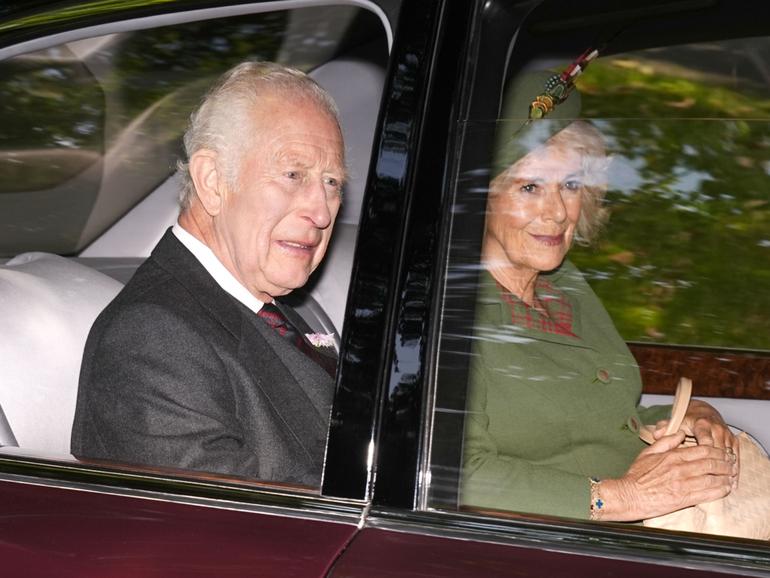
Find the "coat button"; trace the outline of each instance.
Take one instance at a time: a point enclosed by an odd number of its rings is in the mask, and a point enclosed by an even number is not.
[[[628,428],[635,433],[639,433],[641,425],[637,417],[633,416],[632,416],[628,418],[627,423]]]
[[[596,379],[605,384],[609,383],[611,380],[611,375],[608,369],[601,368],[596,371]]]

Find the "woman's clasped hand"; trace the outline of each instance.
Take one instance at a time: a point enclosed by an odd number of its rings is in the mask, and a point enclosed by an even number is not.
[[[690,446],[681,446],[685,439],[685,430],[674,434],[660,437],[655,443],[640,453],[622,478],[603,480],[600,485],[600,492],[603,500],[602,519],[617,521],[634,521],[657,516],[701,503],[716,500],[727,495],[736,486],[739,469],[735,451],[726,449],[733,447],[701,444]]]

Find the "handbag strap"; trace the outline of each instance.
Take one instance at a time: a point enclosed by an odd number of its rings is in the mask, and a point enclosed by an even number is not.
[[[666,428],[664,435],[671,435],[679,430],[688,408],[692,391],[692,380],[686,377],[681,377],[677,387],[672,407],[671,417]],[[656,441],[652,433],[656,427],[652,425],[648,425],[640,428],[639,437],[646,443],[651,444]]]

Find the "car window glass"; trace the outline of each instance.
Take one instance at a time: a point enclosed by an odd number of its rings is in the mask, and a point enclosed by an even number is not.
[[[350,177],[344,193],[345,201],[324,266],[292,304],[327,346],[331,335],[341,333],[355,238],[389,48],[387,33],[379,16],[355,5],[333,5],[269,12],[118,33],[74,41],[0,61],[0,266],[0,310],[7,336],[1,343],[0,427],[0,445],[19,445],[11,452],[69,459],[70,437],[83,347],[93,320],[130,277],[147,253],[125,252],[123,248],[145,234],[144,223],[153,219],[156,204],[138,215],[133,210],[147,198],[163,192],[176,217],[178,185],[173,178],[182,151],[181,140],[190,113],[212,82],[236,63],[246,60],[271,60],[306,71],[337,100],[347,147],[346,156]],[[164,225],[145,240],[151,248],[169,225]],[[83,249],[106,237],[111,239],[83,257]]]
[[[770,350],[770,336],[762,329],[770,323],[770,296],[757,288],[767,285],[765,266],[770,255],[768,182],[769,160],[770,81],[766,73],[770,42],[767,38],[749,38],[647,50],[599,59],[577,82],[584,96],[584,116],[602,119],[600,127],[611,148],[610,180],[619,184],[608,189],[607,202],[612,210],[611,222],[595,247],[578,249],[569,256],[589,279],[625,340]]]
[[[770,311],[767,294],[768,257],[770,104],[770,39],[752,34],[704,32],[696,42],[668,35],[642,41],[617,31],[591,30],[581,15],[559,21],[555,4],[546,2],[511,42],[507,59],[491,53],[480,56],[489,65],[470,88],[469,116],[458,126],[460,146],[456,165],[432,413],[425,462],[424,507],[490,514],[521,512],[587,519],[590,513],[590,477],[619,478],[644,445],[637,439],[640,427],[668,416],[668,407],[638,408],[640,394],[664,374],[671,394],[679,376],[688,374],[716,397],[742,399],[761,409],[768,403],[761,379],[752,374],[768,360]],[[581,102],[574,114],[555,114],[544,121],[527,120],[532,97],[513,115],[508,108],[511,87],[546,72],[545,79],[568,69],[577,61],[585,69],[575,81]],[[552,178],[563,200],[574,189],[602,188],[594,211],[609,213],[592,242],[579,222],[586,214],[578,210],[571,231],[570,200],[559,202],[558,217],[522,208],[541,204]],[[574,170],[566,152],[552,152],[551,164],[510,165],[535,150],[544,150],[547,139],[577,119],[587,124]],[[615,460],[596,456],[596,440],[615,437],[615,429],[625,434],[614,450],[627,457]],[[770,434],[761,419],[745,427],[768,445]],[[558,246],[568,255],[563,265],[548,260]],[[602,140],[602,154],[589,152],[594,133]],[[581,61],[597,41],[598,57]],[[544,272],[536,277],[521,275],[521,270]]]
[[[38,250],[66,254],[77,253],[174,172],[180,149],[180,138],[191,110],[213,79],[235,63],[247,59],[274,60],[309,72],[335,57],[372,43],[382,51],[384,32],[378,18],[366,10],[350,6],[323,6],[291,11],[270,12],[218,20],[214,27],[210,20],[116,34],[77,41],[0,61],[0,117],[3,127],[0,144],[0,256],[11,257],[23,251]]]

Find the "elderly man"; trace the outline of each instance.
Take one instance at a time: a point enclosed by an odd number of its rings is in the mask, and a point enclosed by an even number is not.
[[[238,65],[219,79],[192,117],[184,142],[189,163],[181,165],[185,180],[178,223],[163,236],[149,258],[93,325],[84,353],[71,448],[76,456],[233,474],[310,485],[319,484],[333,385],[333,360],[303,341],[300,318],[274,300],[304,285],[324,256],[340,204],[344,170],[344,151],[336,107],[327,93],[305,74],[270,63],[248,62]]]

